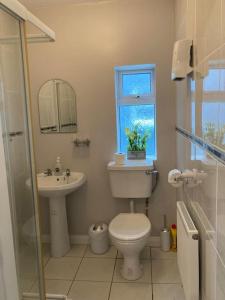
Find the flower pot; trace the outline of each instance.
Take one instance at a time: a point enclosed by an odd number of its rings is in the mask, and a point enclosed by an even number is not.
[[[127,154],[127,159],[132,160],[132,159],[135,160],[141,159],[140,160],[146,159],[146,151],[128,151]]]

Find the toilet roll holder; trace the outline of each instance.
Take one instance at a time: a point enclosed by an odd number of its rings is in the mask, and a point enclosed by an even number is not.
[[[172,186],[177,187],[177,188],[182,186],[184,184],[189,187],[191,188],[199,185],[202,184],[203,180],[207,177],[207,173],[203,171],[200,171],[196,169],[192,169],[192,170],[187,169],[183,171],[176,170],[170,171],[168,177],[168,181]]]

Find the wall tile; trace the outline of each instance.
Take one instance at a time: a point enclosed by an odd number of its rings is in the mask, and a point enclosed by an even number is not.
[[[219,255],[220,255],[223,262],[225,265],[225,165],[219,163],[218,168],[218,194],[217,213],[217,248]]]
[[[224,300],[225,298],[225,284],[224,286],[225,280],[225,268],[224,264],[218,256],[217,261],[216,279],[216,300]]]
[[[188,130],[202,138],[207,142],[212,144],[225,151],[225,46],[221,44],[225,42],[225,0],[189,0],[187,9],[183,8],[183,12],[178,12],[191,24],[186,24],[186,32],[187,36],[191,36],[191,27],[194,38],[194,77],[195,83],[187,90],[183,83],[178,85],[177,90],[177,124],[183,128]],[[200,245],[201,300],[225,300],[225,294],[225,217],[225,165],[218,162],[205,151],[178,134],[177,139],[177,160],[178,168],[190,168],[194,167],[203,170],[207,173],[207,177],[200,186],[192,189],[185,186],[177,192],[178,200],[184,200],[200,234],[199,247]],[[191,104],[191,121],[187,122],[187,115],[190,115],[188,109],[187,103]],[[191,96],[188,100],[188,95],[192,90]],[[196,6],[196,16],[195,13],[195,4]]]
[[[196,9],[196,0],[188,0],[187,7],[187,15],[186,32],[186,37],[192,39],[194,39],[195,31]]]
[[[177,126],[178,126],[187,130],[191,131],[192,109],[192,94],[193,93],[189,92],[191,83],[191,81],[186,79],[182,81],[177,82],[176,89],[177,109]]]
[[[198,0],[196,3],[196,29],[197,51],[197,60],[199,64],[202,60],[220,45],[221,39],[221,0]]]
[[[187,16],[188,0],[176,0],[175,3],[175,15],[176,33],[176,40],[181,39],[186,37],[186,32]]]
[[[199,246],[200,248],[201,295],[202,299],[210,299],[217,300],[216,296],[217,290],[217,281],[215,275],[217,271],[217,262],[218,258],[216,249],[217,207],[217,177],[218,179],[217,171],[218,171],[217,167],[218,163],[207,153],[202,149],[179,134],[177,135],[178,147],[178,168],[182,169],[186,168],[190,169],[195,168],[205,171],[208,175],[201,185],[194,188],[190,188],[185,185],[178,194],[178,200],[182,200],[185,201],[187,207],[200,234]]]
[[[195,13],[195,1],[197,0],[177,0],[175,4],[175,13],[176,33],[176,40],[180,39],[189,38],[193,39],[194,35]]]
[[[206,172],[207,176],[203,181],[203,183],[196,188],[196,192],[194,196],[196,201],[198,202],[201,207],[206,218],[206,224],[202,223],[206,230],[206,234],[216,242],[216,234],[215,236],[216,228],[216,221],[217,193],[216,189],[217,185],[217,162],[209,154],[205,153],[206,154],[201,161],[201,168],[200,170]],[[202,151],[198,146],[197,150]],[[209,233],[208,231],[209,228]]]
[[[225,113],[225,82],[224,84],[225,75],[224,66],[222,65],[223,61],[222,50],[216,50],[204,63],[200,64],[196,70],[196,89],[195,118],[195,134],[201,137],[206,141],[217,146],[223,150],[225,149],[225,142],[224,138],[225,130],[225,121],[224,117]],[[225,50],[224,55],[225,57]]]

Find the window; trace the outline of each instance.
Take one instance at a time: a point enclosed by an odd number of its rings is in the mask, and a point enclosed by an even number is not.
[[[138,65],[136,66],[131,66],[115,67],[115,82],[117,113],[117,143],[118,151],[125,153],[127,152],[127,138],[125,132],[126,128],[132,129],[135,125],[139,125],[140,132],[148,131],[149,135],[146,151],[148,157],[155,159],[156,157],[156,135],[155,112],[155,65]]]

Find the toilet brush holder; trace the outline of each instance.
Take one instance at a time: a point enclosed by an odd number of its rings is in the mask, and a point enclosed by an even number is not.
[[[164,220],[164,226],[160,233],[160,246],[162,251],[169,251],[171,246],[170,230],[167,227],[166,222],[167,224],[166,219],[166,215],[163,216]]]

